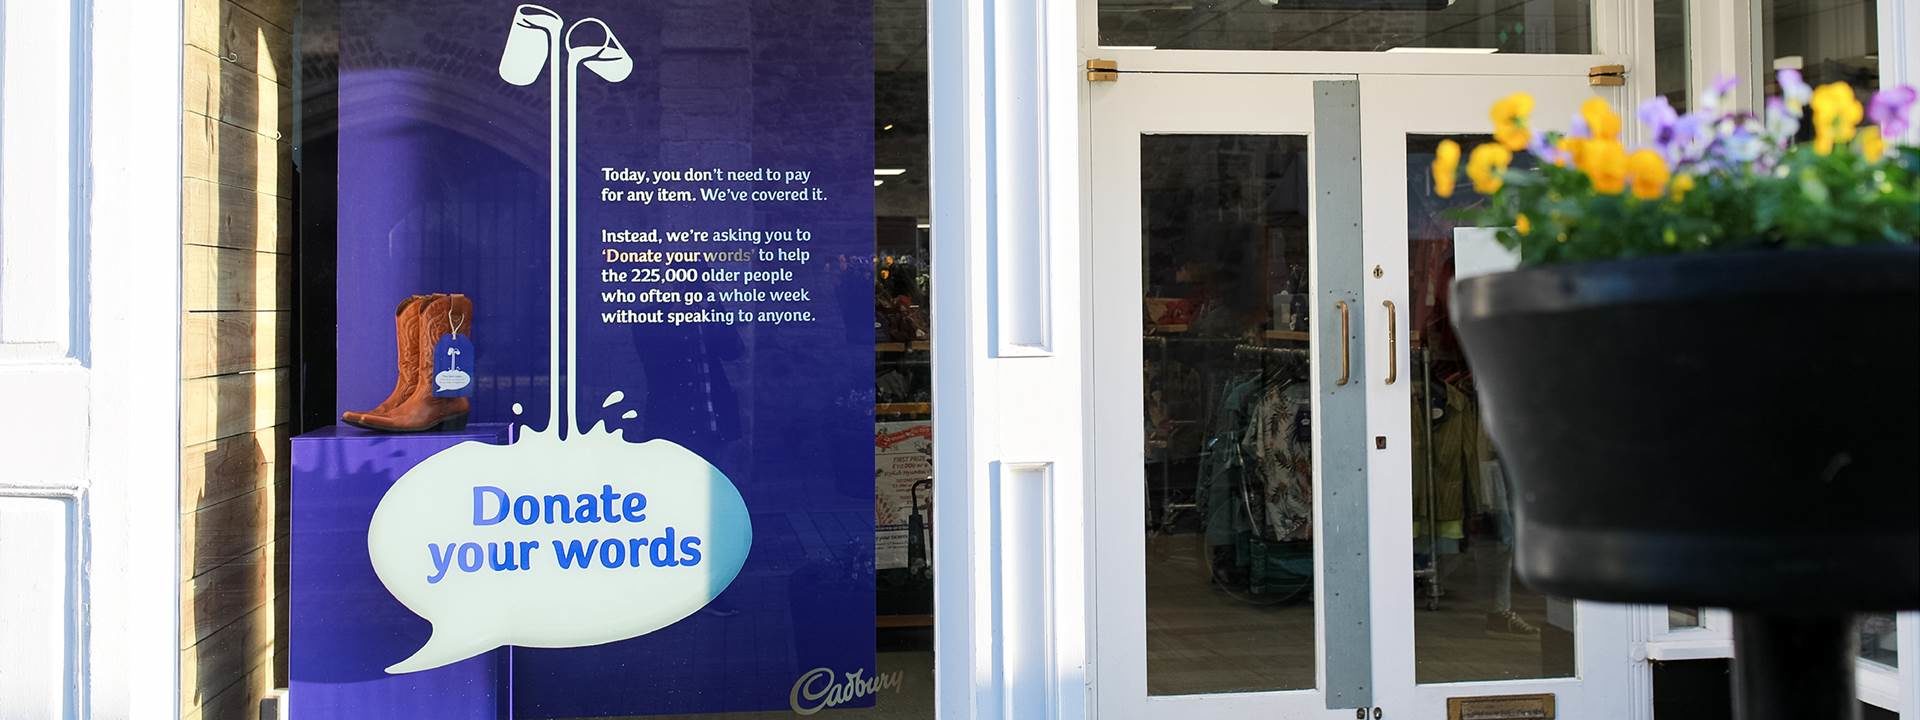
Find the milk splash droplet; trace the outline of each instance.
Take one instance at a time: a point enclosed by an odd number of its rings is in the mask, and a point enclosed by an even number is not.
[[[601,407],[606,408],[610,407],[624,399],[624,395],[623,391],[616,390],[609,394],[603,402]]]
[[[524,408],[522,404],[518,402],[514,402],[511,407],[512,414],[517,416],[522,414],[524,412]]]
[[[638,415],[637,411],[633,410],[629,410],[624,412],[621,417],[629,420],[636,419]]]

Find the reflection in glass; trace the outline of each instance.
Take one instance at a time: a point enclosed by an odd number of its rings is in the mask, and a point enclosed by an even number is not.
[[[1172,2],[1168,0],[1098,0],[1099,43],[1106,46],[1150,46],[1165,49],[1199,49],[1378,52],[1400,49],[1436,49],[1481,53],[1583,54],[1591,52],[1591,0],[1274,0],[1234,0],[1222,2]]]
[[[1316,665],[1313,590],[1311,411],[1307,350],[1307,141],[1303,136],[1149,135],[1141,139],[1145,340],[1147,675],[1150,694],[1174,694],[1312,688]]]
[[[1760,58],[1768,96],[1780,94],[1774,70],[1797,67],[1810,85],[1840,81],[1849,83],[1863,101],[1880,87],[1879,72],[1876,2],[1859,0],[1760,0],[1762,28],[1762,45]]]
[[[1667,98],[1676,111],[1683,113],[1689,111],[1691,95],[1690,88],[1691,58],[1687,27],[1690,13],[1690,0],[1654,0],[1655,76],[1655,93]]]
[[[1668,627],[1670,631],[1675,630],[1696,629],[1702,626],[1701,620],[1702,609],[1695,606],[1668,606]]]
[[[1427,683],[1572,676],[1574,669],[1574,604],[1540,595],[1519,584],[1513,574],[1513,521],[1500,461],[1481,422],[1472,376],[1447,316],[1450,291],[1457,267],[1495,268],[1505,254],[1487,233],[1456,234],[1457,223],[1445,213],[1479,199],[1472,192],[1460,191],[1450,199],[1439,198],[1431,189],[1429,167],[1442,136],[1409,136],[1407,149],[1409,306],[1413,376],[1413,503],[1415,585],[1424,609],[1415,610],[1416,680]],[[1455,137],[1468,149],[1491,138]]]
[[[1896,615],[1889,612],[1868,613],[1859,617],[1860,649],[1859,658],[1890,667],[1898,667]]]

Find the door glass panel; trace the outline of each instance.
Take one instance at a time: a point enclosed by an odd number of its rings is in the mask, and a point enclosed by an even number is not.
[[[1668,631],[1691,629],[1701,628],[1701,620],[1702,608],[1695,606],[1668,606]]]
[[[1863,100],[1880,87],[1878,57],[1877,2],[1857,0],[1761,0],[1761,57],[1768,96],[1780,93],[1774,70],[1792,68],[1801,70],[1805,82],[1815,85],[1839,81],[1849,83]]]
[[[1896,615],[1890,612],[1877,612],[1862,615],[1858,617],[1860,640],[1859,656],[1863,659],[1890,667],[1898,667]]]
[[[1683,113],[1690,111],[1690,94],[1691,53],[1688,31],[1690,0],[1654,0],[1655,78],[1655,92],[1666,98],[1676,111]]]
[[[1591,0],[1272,0],[1193,1],[1188,0],[1098,0],[1098,39],[1103,46],[1147,46],[1165,49],[1198,49],[1379,52],[1405,49],[1483,53],[1586,54],[1591,51]]]
[[[1455,240],[1458,224],[1448,212],[1481,199],[1463,187],[1448,200],[1433,193],[1429,168],[1442,135],[1412,135],[1407,143],[1408,215],[1413,432],[1414,568],[1420,609],[1415,610],[1416,680],[1428,683],[1571,676],[1574,671],[1574,607],[1571,601],[1545,597],[1519,583],[1513,572],[1513,525],[1508,494],[1498,457],[1482,425],[1472,377],[1447,316],[1451,285],[1458,267],[1497,269],[1504,254],[1485,232]],[[1489,141],[1490,137],[1454,136],[1464,149]]]
[[[1311,435],[1312,397],[1308,380],[1308,146],[1305,136],[1147,135],[1141,140],[1145,366],[1147,667],[1149,693],[1159,695],[1313,688],[1316,668]]]

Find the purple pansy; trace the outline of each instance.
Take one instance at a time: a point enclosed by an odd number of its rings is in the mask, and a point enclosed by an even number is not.
[[[1780,97],[1772,97],[1767,100],[1765,122],[1766,132],[1775,139],[1776,143],[1784,147],[1790,142],[1799,128],[1798,113],[1789,107],[1788,103]]]
[[[1731,92],[1738,82],[1737,76],[1723,75],[1715,80],[1705,94],[1700,100],[1699,105],[1704,109],[1716,112],[1732,107]]]
[[[1797,118],[1801,116],[1802,110],[1810,100],[1812,93],[1812,87],[1805,82],[1800,71],[1796,69],[1787,68],[1779,70],[1777,77],[1787,109],[1793,117]]]
[[[1882,137],[1892,140],[1905,136],[1909,126],[1908,114],[1916,102],[1916,89],[1911,86],[1903,85],[1881,90],[1872,97],[1866,112],[1867,116],[1880,126]]]
[[[1653,96],[1642,103],[1637,110],[1638,119],[1650,132],[1654,148],[1671,165],[1680,158],[1680,149],[1688,138],[1682,138],[1676,132],[1680,118],[1665,96]]]
[[[1570,159],[1568,154],[1556,146],[1555,137],[1549,133],[1536,131],[1532,135],[1527,151],[1543,162],[1558,165],[1565,165]]]

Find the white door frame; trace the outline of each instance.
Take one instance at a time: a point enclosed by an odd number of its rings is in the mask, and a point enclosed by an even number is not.
[[[1090,377],[1092,478],[1098,478],[1098,488],[1088,488],[1095,535],[1091,583],[1097,639],[1093,655],[1102,672],[1095,693],[1101,713],[1110,718],[1218,718],[1222,720],[1319,717],[1333,720],[1351,715],[1351,710],[1327,710],[1325,610],[1327,583],[1315,582],[1315,688],[1298,690],[1150,697],[1147,686],[1146,639],[1145,537],[1139,519],[1146,514],[1143,473],[1141,299],[1141,135],[1157,134],[1290,135],[1308,138],[1308,197],[1317,199],[1315,166],[1323,148],[1315,128],[1315,80],[1353,80],[1351,76],[1286,75],[1148,74],[1092,89],[1090,139],[1099,149],[1092,162],[1092,196],[1105,207],[1091,221],[1087,288],[1094,308],[1087,345],[1099,359]],[[1309,256],[1317,257],[1319,214],[1309,210]],[[1324,543],[1316,542],[1315,578],[1325,577]],[[1313,424],[1315,457],[1321,457],[1323,421]],[[1320,266],[1310,260],[1310,281],[1318,289]],[[1324,336],[1315,312],[1312,337]],[[1317,369],[1313,381],[1317,406],[1321,388]],[[1104,524],[1105,518],[1128,518],[1132,523]],[[1315,526],[1319,528],[1320,498],[1316,492]]]
[[[6,4],[0,12],[0,215],[0,392],[10,411],[0,419],[0,615],[0,648],[0,716],[45,718],[170,718],[178,714],[178,632],[180,197],[182,6],[148,0],[49,0]]]
[[[940,718],[979,720],[1085,718],[1090,684],[1085,583],[1084,453],[1081,381],[1093,359],[1082,352],[1082,128],[1074,7],[1068,1],[942,0],[929,3],[929,52],[932,255],[939,274],[932,287],[935,454],[934,518],[936,705]]]
[[[1507,94],[1526,91],[1535,98],[1534,127],[1565,130],[1581,101],[1591,96],[1583,78],[1510,76],[1497,83],[1474,77],[1372,75],[1360,78],[1367,267],[1381,269],[1380,277],[1367,280],[1364,306],[1370,315],[1367,327],[1386,328],[1386,302],[1394,303],[1404,335],[1413,329],[1409,321],[1416,300],[1410,296],[1407,235],[1409,178],[1403,149],[1407,134],[1488,134],[1490,129],[1485,109]],[[1374,664],[1379,704],[1400,717],[1444,717],[1447,697],[1554,692],[1562,719],[1610,720],[1628,716],[1631,664],[1628,607],[1584,602],[1576,603],[1576,677],[1420,685],[1415,678],[1415,594],[1408,552],[1374,552]],[[1387,438],[1387,448],[1372,454],[1372,513],[1375,518],[1408,518],[1408,522],[1371,523],[1374,548],[1413,548],[1412,465],[1413,461],[1412,384],[1405,371],[1413,368],[1410,340],[1398,342],[1396,357],[1390,359],[1387,339],[1381,331],[1366,337],[1369,435]],[[1391,360],[1402,370],[1400,381],[1390,386],[1383,382]],[[1457,192],[1471,192],[1463,182]]]

